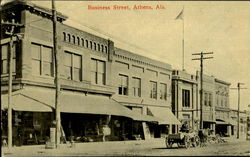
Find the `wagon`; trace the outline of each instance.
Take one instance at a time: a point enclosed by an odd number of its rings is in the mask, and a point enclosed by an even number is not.
[[[181,133],[171,134],[170,134],[166,137],[165,141],[166,145],[167,148],[171,148],[174,143],[176,143],[178,147],[190,148],[191,146],[195,147],[199,145],[200,144],[200,140],[198,134],[194,132],[190,133],[179,132]]]

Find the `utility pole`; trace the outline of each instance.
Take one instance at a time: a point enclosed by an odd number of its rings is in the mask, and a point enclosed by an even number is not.
[[[207,59],[211,59],[214,57],[204,57],[204,55],[213,54],[213,52],[209,52],[205,53],[201,52],[202,53],[195,53],[191,55],[198,55],[201,57],[199,58],[195,58],[191,60],[200,60],[200,84],[201,88],[200,93],[200,129],[203,129],[203,60]]]
[[[53,32],[53,46],[55,62],[55,86],[56,90],[55,99],[55,104],[56,128],[56,134],[55,141],[56,147],[57,149],[60,143],[60,133],[61,123],[60,108],[60,91],[61,87],[59,77],[60,76],[59,71],[59,58],[57,38],[57,16],[55,4],[55,0],[52,0],[52,8]]]
[[[13,61],[14,43],[14,36],[18,38],[18,34],[14,32],[16,27],[23,27],[23,25],[21,24],[15,23],[14,17],[13,16],[12,22],[6,22],[1,20],[1,25],[4,25],[10,28],[9,33],[7,30],[5,33],[10,36],[10,41],[8,47],[8,72],[9,76],[8,81],[8,148],[11,149],[12,147],[12,72],[13,66],[12,59]],[[12,15],[14,15],[13,12]]]
[[[238,105],[237,120],[237,139],[239,139],[240,135],[239,134],[239,130],[240,124],[239,126],[240,122],[240,89],[248,89],[246,88],[241,88],[241,85],[244,85],[244,83],[239,83],[241,82],[237,83],[237,88],[229,88],[232,89],[237,89],[238,91]]]

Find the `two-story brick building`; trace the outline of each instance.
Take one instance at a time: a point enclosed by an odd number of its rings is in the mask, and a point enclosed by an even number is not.
[[[111,129],[111,133],[108,140],[118,140],[133,139],[133,134],[137,134],[142,135],[142,138],[151,138],[150,134],[155,137],[159,137],[163,134],[167,132],[166,126],[170,124],[179,124],[178,120],[174,117],[171,111],[170,99],[171,75],[171,66],[167,64],[162,63],[114,47],[114,42],[66,25],[62,23],[68,18],[59,12],[57,19],[59,63],[58,69],[60,76],[59,80],[61,85],[60,97],[61,125],[62,135],[65,134],[66,138],[72,137],[76,140],[83,141],[96,141],[101,140],[103,126],[108,125]],[[30,2],[20,1],[15,1],[4,5],[1,9],[1,18],[6,21],[13,19],[17,22],[24,24],[25,27],[15,30],[18,33],[22,33],[23,37],[20,39],[15,38],[15,50],[13,60],[13,81],[12,96],[13,102],[12,106],[13,112],[13,141],[15,145],[38,143],[44,143],[50,135],[49,128],[53,126],[55,106],[55,87],[54,82],[55,70],[52,31],[51,10],[36,5]],[[5,34],[5,30],[4,26],[1,31],[1,108],[3,111],[3,135],[7,136],[7,123],[6,110],[8,103],[7,99],[8,79],[7,57],[10,38]],[[158,133],[156,127],[161,128]]]
[[[114,85],[116,89],[116,93],[113,98],[124,105],[140,113],[145,115],[149,115],[157,117],[162,120],[158,121],[158,125],[151,123],[142,123],[147,138],[154,137],[160,137],[172,131],[171,130],[172,125],[177,125],[180,123],[176,118],[171,111],[171,76],[172,69],[170,65],[168,64],[153,60],[115,47],[115,51],[113,59],[114,61],[112,66],[113,71],[112,75],[114,80],[113,81]]]

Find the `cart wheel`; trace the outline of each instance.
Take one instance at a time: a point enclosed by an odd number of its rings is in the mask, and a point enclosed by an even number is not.
[[[200,145],[200,138],[197,136],[195,136],[193,142],[193,146],[196,147]]]
[[[187,136],[185,136],[184,139],[184,144],[186,145],[184,145],[186,149],[190,148],[191,142],[189,137]]]
[[[165,142],[167,148],[171,147],[170,146],[170,144],[168,138],[169,137],[166,137]]]

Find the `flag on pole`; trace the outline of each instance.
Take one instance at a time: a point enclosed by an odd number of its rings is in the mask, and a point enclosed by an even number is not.
[[[175,20],[179,20],[179,19],[183,20],[184,16],[184,12],[183,14],[184,9],[182,9],[182,10],[175,19]]]

